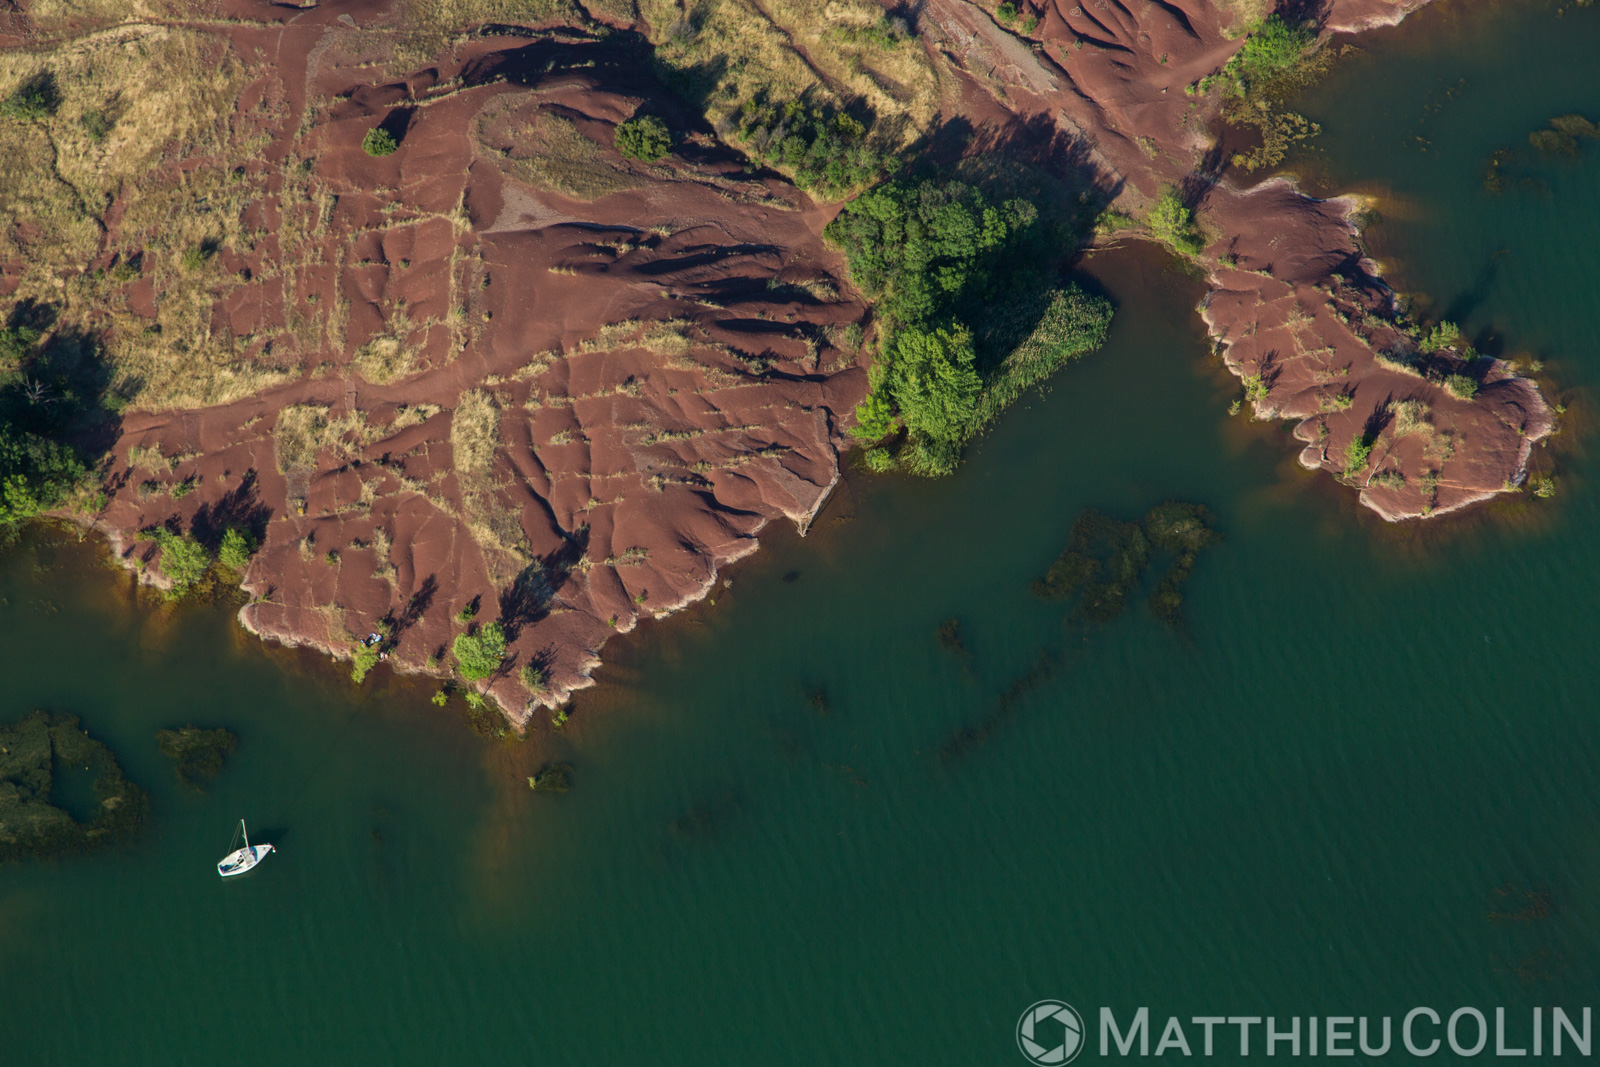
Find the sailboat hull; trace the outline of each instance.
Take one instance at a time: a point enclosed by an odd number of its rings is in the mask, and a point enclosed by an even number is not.
[[[224,878],[244,873],[260,863],[268,853],[273,852],[273,846],[269,844],[261,844],[235,850],[218,863],[218,873]]]

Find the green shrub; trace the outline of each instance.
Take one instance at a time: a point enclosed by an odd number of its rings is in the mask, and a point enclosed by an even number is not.
[[[0,114],[19,120],[38,120],[54,115],[61,103],[61,96],[54,73],[48,70],[42,70],[24,81],[0,105]]]
[[[1074,284],[1045,293],[1045,309],[1028,334],[987,377],[967,430],[969,438],[988,426],[1001,412],[1031,387],[1041,384],[1065,364],[1086,354],[1104,343],[1114,310],[1108,300],[1085,293]]]
[[[504,631],[499,622],[490,622],[481,627],[474,633],[464,633],[457,636],[453,643],[452,650],[463,678],[469,681],[477,681],[489,678],[499,671],[505,657],[507,643]]]
[[[236,528],[229,528],[224,533],[218,551],[218,561],[224,565],[237,571],[242,571],[247,568],[251,559],[257,548],[255,538],[247,531]]]
[[[203,242],[198,245],[191,246],[185,249],[180,258],[180,264],[184,270],[191,273],[200,270],[215,254],[217,248],[209,242]]]
[[[1472,400],[1478,392],[1479,384],[1475,379],[1467,375],[1457,373],[1449,375],[1444,379],[1443,386],[1448,393],[1456,399],[1465,401]]]
[[[1402,489],[1406,483],[1405,475],[1399,470],[1390,468],[1375,473],[1371,479],[1371,484],[1395,490]]]
[[[371,157],[384,157],[397,152],[398,144],[392,135],[386,130],[378,126],[368,130],[362,141],[362,149]]]
[[[1176,189],[1168,186],[1150,209],[1146,220],[1152,236],[1182,255],[1199,255],[1204,249],[1205,241],[1196,228],[1193,211],[1184,205]]]
[[[211,565],[212,557],[206,547],[188,535],[176,534],[164,528],[157,528],[152,534],[160,549],[160,569],[171,584],[169,596],[173,598],[180,597],[202,579]]]
[[[1008,23],[1015,21],[1018,14],[1018,10],[1013,0],[1002,0],[997,9],[996,14],[1000,21]]]
[[[666,156],[671,149],[672,143],[670,132],[662,120],[654,116],[640,116],[617,125],[614,136],[614,146],[623,157],[654,163]]]
[[[519,679],[525,688],[531,691],[536,692],[544,690],[548,684],[548,676],[546,671],[540,666],[533,664],[528,664],[521,668],[519,675]]]
[[[32,354],[40,336],[39,331],[25,326],[0,327],[0,373],[18,369]]]
[[[1556,494],[1556,479],[1552,476],[1534,476],[1529,482],[1533,495],[1540,499],[1550,499]]]

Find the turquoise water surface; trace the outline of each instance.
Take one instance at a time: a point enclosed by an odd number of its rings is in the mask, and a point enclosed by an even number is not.
[[[1450,3],[1373,38],[1302,105],[1326,130],[1296,167],[1318,180],[1382,193],[1373,242],[1403,288],[1425,291],[1488,344],[1541,357],[1572,407],[1553,464],[1561,495],[1424,527],[1385,527],[1327,481],[1298,471],[1287,428],[1226,417],[1237,387],[1213,362],[1193,308],[1200,290],[1153,251],[1101,254],[1085,266],[1121,307],[1109,344],[1004,419],[954,478],[938,483],[852,477],[804,541],[778,529],[709,604],[608,646],[601,687],[582,694],[554,750],[481,741],[417,686],[379,672],[363,691],[314,657],[260,647],[217,608],[140,606],[96,545],[37,531],[0,556],[0,719],[39,707],[78,715],[153,795],[147,832],[117,851],[0,869],[0,1063],[91,1063],[1022,1064],[1013,1033],[1020,1012],[1041,997],[1156,1015],[1401,1015],[1415,1005],[1506,1007],[1523,1028],[1531,1005],[1590,1005],[1600,974],[1600,661],[1593,463],[1583,429],[1597,372],[1600,144],[1539,172],[1548,189],[1491,196],[1481,186],[1483,160],[1565,111],[1600,117],[1600,8]],[[1187,586],[1187,629],[1174,633],[1138,604],[1104,629],[1068,629],[1065,608],[1028,595],[1085,507],[1131,519],[1168,498],[1208,504],[1223,533]],[[152,735],[185,721],[234,729],[239,751],[203,796],[179,788]],[[212,869],[240,815],[280,852],[248,877],[222,882]],[[524,778],[551,758],[574,764],[572,793],[535,796]],[[937,626],[959,618],[968,656],[941,649]],[[947,753],[958,731],[988,722],[981,742]]]

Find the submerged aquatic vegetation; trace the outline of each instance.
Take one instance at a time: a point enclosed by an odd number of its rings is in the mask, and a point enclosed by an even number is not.
[[[156,735],[159,748],[163,755],[174,761],[175,774],[181,783],[198,791],[203,789],[202,783],[214,778],[221,772],[225,757],[233,752],[237,745],[237,737],[224,728],[204,729],[191,724],[180,728],[159,730]]]
[[[959,619],[952,618],[941,623],[937,630],[937,638],[941,647],[947,652],[959,656],[967,656],[968,650],[960,630]]]
[[[26,855],[45,856],[107,845],[135,830],[146,815],[148,800],[142,789],[128,781],[108,748],[85,733],[76,716],[58,716],[36,711],[17,722],[0,727],[0,862]],[[52,781],[58,767],[86,768],[96,771],[93,787],[97,808],[93,818],[82,822],[51,802]]]
[[[1043,578],[1032,583],[1033,594],[1050,599],[1078,596],[1080,616],[1094,622],[1108,622],[1121,613],[1130,594],[1149,566],[1153,553],[1171,554],[1176,559],[1148,601],[1154,614],[1174,627],[1181,623],[1182,589],[1202,549],[1218,540],[1208,508],[1195,504],[1170,501],[1152,508],[1141,521],[1118,521],[1092,509],[1081,514],[1073,526],[1069,542]]]

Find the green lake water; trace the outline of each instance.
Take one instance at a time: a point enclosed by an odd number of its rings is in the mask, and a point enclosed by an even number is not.
[[[805,540],[777,530],[714,602],[617,642],[553,752],[480,741],[418,686],[379,673],[360,692],[316,657],[260,647],[217,608],[140,608],[95,545],[36,531],[0,557],[0,719],[40,707],[78,715],[152,794],[143,836],[108,853],[0,868],[0,1064],[339,1064],[1018,1064],[1016,1018],[1041,997],[1156,1015],[1401,1015],[1413,1006],[1496,1008],[1593,1004],[1600,972],[1600,588],[1592,443],[1584,438],[1600,363],[1600,142],[1574,162],[1527,164],[1547,189],[1489,196],[1480,184],[1486,157],[1566,111],[1600,117],[1600,8],[1450,3],[1373,37],[1302,105],[1325,129],[1296,167],[1338,186],[1382,193],[1373,245],[1403,288],[1426,291],[1488,344],[1541,357],[1573,408],[1553,458],[1561,495],[1426,527],[1385,527],[1327,481],[1298,471],[1286,428],[1225,416],[1238,385],[1219,373],[1192,308],[1200,290],[1152,252],[1101,255],[1087,265],[1121,308],[1108,345],[1007,416],[951,480],[851,479]],[[1207,503],[1224,533],[1187,586],[1187,631],[1166,629],[1141,604],[1087,636],[1029,592],[1086,506],[1130,519],[1168,498]],[[152,735],[183,722],[234,729],[241,744],[203,796],[180,788]],[[280,850],[256,873],[223,882],[212,870],[241,814]],[[570,794],[532,795],[525,775],[555,757],[575,765]],[[940,753],[956,732],[992,719],[1008,689],[1010,713],[954,759]],[[944,651],[936,627],[958,617],[970,656]]]

